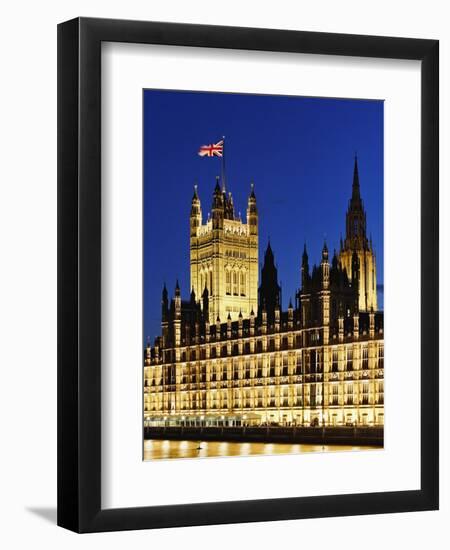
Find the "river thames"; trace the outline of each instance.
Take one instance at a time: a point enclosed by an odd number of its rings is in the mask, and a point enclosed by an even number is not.
[[[372,450],[380,450],[381,447],[341,445],[324,445],[302,444],[278,443],[245,443],[217,441],[157,440],[144,440],[144,460],[182,458],[196,458],[263,455],[298,454],[316,452],[332,452]]]

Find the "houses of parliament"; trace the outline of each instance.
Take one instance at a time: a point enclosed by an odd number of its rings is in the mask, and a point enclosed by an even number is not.
[[[258,207],[253,183],[249,193],[245,223],[235,213],[232,195],[218,178],[213,192],[211,214],[204,221],[200,198],[195,186],[190,213],[190,298],[182,299],[178,281],[171,299],[165,284],[162,291],[161,310],[161,335],[144,349],[144,426],[236,426],[382,426],[384,422],[384,350],[383,313],[377,306],[376,261],[371,239],[367,238],[365,209],[361,195],[357,159],[355,158],[351,193],[345,223],[345,238],[340,240],[340,249],[331,256],[325,242],[322,249],[320,265],[310,266],[307,247],[299,250],[298,273],[299,287],[294,300],[283,310],[274,251],[269,241],[259,272]]]

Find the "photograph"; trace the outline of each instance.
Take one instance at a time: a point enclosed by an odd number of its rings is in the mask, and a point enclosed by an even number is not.
[[[384,101],[367,98],[331,98],[152,89],[143,89],[143,460],[242,456],[344,451],[379,451],[384,445],[384,157]]]

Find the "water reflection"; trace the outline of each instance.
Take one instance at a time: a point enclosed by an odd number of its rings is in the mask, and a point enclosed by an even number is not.
[[[293,454],[317,452],[356,451],[374,449],[379,449],[379,447],[343,445],[323,445],[301,444],[275,443],[249,443],[202,441],[190,441],[184,440],[180,441],[168,440],[144,440],[144,460],[179,458],[196,458],[217,457],[262,455],[285,454]]]

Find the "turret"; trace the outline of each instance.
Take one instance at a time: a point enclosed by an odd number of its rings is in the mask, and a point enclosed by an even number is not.
[[[262,309],[262,333],[265,334],[267,333],[267,313],[264,302],[263,304]]]
[[[162,294],[161,304],[162,312],[162,320],[163,322],[168,320],[168,293],[165,282],[163,287]]]
[[[147,342],[145,350],[145,356],[144,363],[147,367],[148,366],[151,364],[151,348],[149,338],[147,338]]]
[[[221,323],[220,318],[221,317],[217,316],[216,321],[216,340],[220,340],[221,336]]]
[[[178,279],[176,282],[174,304],[174,322],[173,320],[174,326],[174,343],[175,347],[179,347],[181,343],[181,294]],[[179,360],[179,350],[176,353],[176,359]]]
[[[281,301],[281,288],[278,282],[278,271],[275,265],[274,255],[269,241],[265,254],[263,266],[261,272],[261,284],[259,288],[259,303],[261,308],[263,304],[267,314],[268,323],[272,324],[275,320],[277,306],[280,307]]]
[[[328,259],[328,249],[325,241],[323,246],[322,253],[321,270],[322,280],[322,288],[324,289],[328,289],[329,287],[330,273],[330,267]]]
[[[231,190],[228,194],[228,196],[224,193],[223,192],[224,204],[224,215],[225,219],[235,220],[234,204],[232,195]]]
[[[338,336],[339,342],[343,342],[344,338],[344,319],[343,314],[341,306],[339,309],[338,324]]]
[[[255,325],[255,314],[253,309],[252,307],[250,314],[250,335],[252,336],[254,335]]]
[[[302,289],[304,290],[307,288],[309,280],[309,267],[308,256],[306,246],[306,242],[304,245],[304,250],[302,255],[301,276]]]
[[[280,331],[280,319],[281,313],[280,308],[280,304],[277,302],[275,306],[274,317],[274,321],[275,331],[278,332]]]
[[[355,310],[353,316],[353,334],[354,340],[358,340],[359,338],[359,314],[357,310]]]
[[[194,192],[191,204],[190,221],[190,232],[191,236],[196,236],[197,232],[197,228],[202,225],[202,214],[201,205],[197,190],[197,186],[195,183],[194,188]]]
[[[156,338],[154,344],[154,359],[156,364],[160,363],[159,362],[159,340],[160,339]]]
[[[294,311],[293,309],[292,300],[290,299],[288,307],[288,328],[292,328],[293,326],[293,317]]]
[[[207,287],[206,288],[206,284],[202,295],[202,306],[204,319],[208,319],[209,317],[209,295]]]
[[[224,211],[224,194],[220,188],[219,182],[219,178],[217,175],[216,180],[216,184],[213,195],[212,212],[212,216],[213,230],[223,229]]]
[[[372,308],[369,313],[369,335],[370,339],[373,339],[375,335],[375,316],[373,308]]]
[[[247,216],[247,223],[249,227],[249,231],[251,235],[258,235],[258,214],[256,202],[256,196],[254,190],[254,184],[252,181],[251,186],[251,191],[248,199]]]

